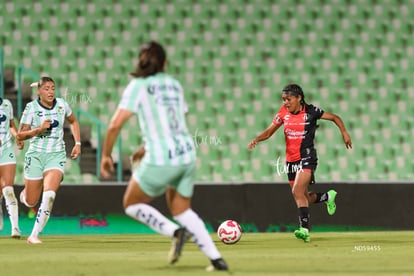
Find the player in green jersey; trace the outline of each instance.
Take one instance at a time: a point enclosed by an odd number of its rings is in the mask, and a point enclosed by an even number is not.
[[[125,89],[117,110],[111,120],[104,143],[101,164],[101,172],[104,177],[108,177],[114,169],[111,154],[114,143],[124,123],[136,113],[144,139],[145,150],[141,163],[133,172],[124,196],[123,203],[126,214],[136,220],[146,224],[158,233],[173,238],[173,242],[169,255],[169,262],[172,264],[178,261],[185,242],[191,237],[201,250],[211,261],[210,270],[228,270],[228,267],[212,240],[202,220],[191,208],[191,198],[193,194],[196,165],[196,155],[194,141],[187,128],[185,117],[187,109],[181,84],[174,78],[164,72],[166,61],[166,54],[164,48],[156,42],[150,42],[143,45],[140,51],[136,70],[132,74],[133,78]],[[170,220],[149,204],[154,198],[164,194],[171,213],[180,226]]]
[[[16,157],[14,151],[12,137],[17,137],[17,129],[14,122],[13,107],[9,100],[0,98],[0,183],[1,187],[0,194],[0,232],[3,228],[3,223],[2,200],[4,196],[6,206],[11,224],[11,236],[14,238],[20,238],[21,232],[19,228],[18,215],[18,203],[13,189],[16,167]],[[17,147],[21,150],[25,144],[21,141],[16,141]]]
[[[37,217],[31,234],[26,241],[30,244],[37,244],[41,243],[38,237],[46,224],[50,216],[57,191],[63,178],[66,159],[65,143],[63,139],[64,131],[64,124],[65,120],[69,122],[75,144],[71,152],[71,158],[76,159],[81,152],[80,133],[79,124],[72,110],[64,99],[55,97],[55,83],[53,79],[48,77],[43,77],[31,86],[37,87],[38,98],[27,104],[21,118],[19,131],[17,137],[20,140],[30,139],[29,147],[25,155],[25,165],[24,169],[25,187],[20,196],[20,201],[29,207],[35,206],[42,195],[42,199],[37,213]]]

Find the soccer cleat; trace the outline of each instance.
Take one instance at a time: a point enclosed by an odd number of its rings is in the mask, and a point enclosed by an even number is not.
[[[206,268],[207,271],[216,271],[214,270],[221,271],[226,271],[228,270],[228,266],[225,261],[221,258],[218,259],[212,260],[211,261],[211,265]]]
[[[38,239],[40,238],[33,236],[29,236],[27,240],[27,243],[30,244],[41,244],[42,242],[42,241]]]
[[[327,206],[327,210],[329,215],[334,215],[336,211],[336,207],[335,200],[337,193],[335,190],[330,190],[327,192],[328,196],[328,200],[325,202]]]
[[[11,237],[16,239],[20,239],[21,235],[21,233],[20,229],[16,228],[13,228],[11,233]]]
[[[191,237],[191,233],[186,230],[186,228],[180,228],[176,230],[175,230],[171,248],[168,256],[168,260],[170,264],[172,264],[176,263],[179,259],[181,255],[182,250],[186,241]]]
[[[295,234],[296,238],[301,239],[305,242],[310,242],[310,237],[309,230],[305,228],[300,227],[299,229],[294,231],[294,236]]]

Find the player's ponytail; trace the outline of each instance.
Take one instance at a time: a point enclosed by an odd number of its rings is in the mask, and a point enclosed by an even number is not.
[[[166,53],[163,47],[157,42],[151,41],[151,42],[144,44],[141,48],[138,61],[137,66],[135,71],[130,73],[133,77],[142,77],[144,78],[164,71],[164,67],[166,58]]]

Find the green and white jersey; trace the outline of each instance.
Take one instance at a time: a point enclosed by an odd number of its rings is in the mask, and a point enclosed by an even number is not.
[[[13,114],[13,108],[11,103],[9,100],[0,98],[0,140],[1,144],[0,148],[3,149],[10,147],[13,145],[12,140],[12,136],[10,130],[10,120],[14,119]]]
[[[196,161],[196,153],[193,139],[189,132],[186,124],[185,115],[187,108],[184,98],[182,86],[177,80],[165,73],[160,73],[146,78],[134,78],[128,85],[123,93],[122,98],[119,104],[118,108],[128,110],[137,114],[145,145],[146,152],[142,162],[154,165],[179,165],[188,164]]]
[[[26,105],[20,121],[20,125],[27,124],[33,129],[41,126],[42,122],[47,119],[52,120],[50,128],[30,139],[30,145],[28,151],[42,152],[49,153],[63,151],[65,150],[65,144],[63,139],[64,131],[63,127],[65,119],[72,114],[72,110],[64,99],[57,97],[52,108],[48,108],[42,105],[38,99],[34,100]]]

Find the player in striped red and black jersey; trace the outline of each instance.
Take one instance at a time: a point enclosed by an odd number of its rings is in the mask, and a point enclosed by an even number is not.
[[[315,183],[314,175],[317,165],[317,154],[314,145],[314,139],[317,126],[317,120],[321,119],[331,121],[335,123],[341,132],[346,148],[351,148],[352,144],[350,136],[347,131],[341,118],[337,115],[329,112],[325,112],[321,109],[313,105],[306,103],[303,91],[299,85],[295,84],[291,84],[283,88],[282,93],[282,97],[283,103],[273,120],[270,126],[249,143],[248,148],[252,149],[261,141],[268,140],[283,124],[286,147],[286,162],[285,167],[288,174],[289,183],[292,189],[292,193],[298,208],[300,225],[299,229],[295,231],[295,237],[302,239],[306,242],[310,242],[309,204],[322,202],[326,203],[328,212],[331,216],[335,213],[336,209],[335,201],[336,191],[332,190],[325,193],[316,193],[308,190],[308,185]]]

